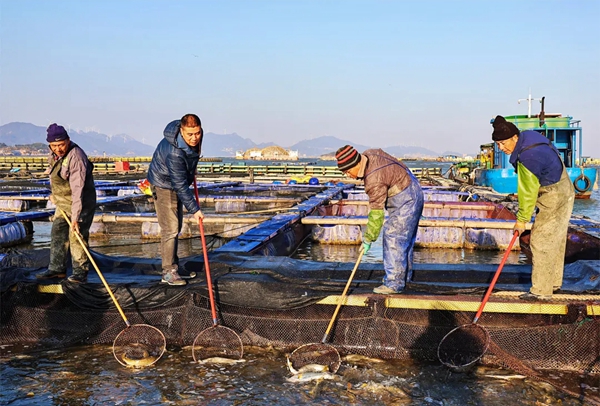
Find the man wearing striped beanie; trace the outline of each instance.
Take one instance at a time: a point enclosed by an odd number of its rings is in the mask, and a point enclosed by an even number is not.
[[[390,294],[401,293],[412,276],[413,250],[424,203],[423,193],[419,183],[410,170],[402,162],[380,149],[369,149],[360,154],[353,146],[345,145],[337,150],[336,155],[338,167],[347,177],[363,180],[366,194],[368,195],[370,208],[366,230],[363,234],[362,248],[365,255],[378,237],[383,227],[383,258],[385,273],[383,284],[372,291],[378,294]],[[385,209],[388,215],[384,225]]]

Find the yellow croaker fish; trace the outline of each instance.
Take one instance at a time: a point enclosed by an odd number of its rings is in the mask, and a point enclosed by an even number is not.
[[[201,360],[199,360],[198,363],[203,364],[233,364],[245,362],[247,360],[241,359],[235,359],[220,357],[212,357]]]
[[[135,368],[142,368],[150,365],[154,363],[155,362],[155,358],[154,357],[150,357],[149,355],[143,358],[137,359],[128,358],[126,354],[122,354],[124,355],[120,358],[127,364],[127,366]]]
[[[294,383],[302,383],[314,381],[329,380],[335,379],[335,375],[329,372],[309,372],[305,373],[299,373],[285,379],[289,382]]]
[[[379,363],[386,362],[383,360],[369,357],[357,354],[349,354],[343,358],[344,361],[349,363],[366,364]]]
[[[127,366],[135,368],[142,368],[148,366],[152,364],[156,361],[156,357],[151,356],[148,350],[144,345],[140,344],[131,344],[123,349],[123,351],[120,357],[121,359]]]
[[[514,375],[497,375],[489,374],[487,375],[482,375],[485,377],[494,379],[507,380],[519,379],[523,379],[527,378],[526,376],[522,375],[512,374]]]
[[[329,366],[327,365],[315,364],[308,364],[303,366],[297,370],[293,367],[292,363],[288,356],[287,360],[287,364],[288,368],[293,375],[296,375],[300,373],[319,372],[329,372]]]

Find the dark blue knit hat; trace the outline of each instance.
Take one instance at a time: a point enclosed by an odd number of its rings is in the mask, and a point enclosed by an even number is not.
[[[520,133],[519,129],[511,122],[508,122],[503,116],[497,115],[492,124],[494,129],[492,136],[493,141],[502,141],[511,138],[515,135],[519,135]]]
[[[63,126],[60,126],[55,123],[52,123],[47,129],[47,142],[56,142],[64,140],[69,138],[68,134]]]

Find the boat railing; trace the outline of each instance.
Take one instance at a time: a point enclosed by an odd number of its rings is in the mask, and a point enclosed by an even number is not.
[[[570,127],[573,128],[580,128],[580,126],[581,120],[571,120],[569,124]]]

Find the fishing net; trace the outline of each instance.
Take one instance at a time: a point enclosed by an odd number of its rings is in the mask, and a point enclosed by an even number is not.
[[[486,329],[476,323],[472,323],[457,327],[444,336],[438,347],[438,357],[441,363],[456,371],[463,372],[467,370],[483,357],[489,346],[489,335]]]
[[[163,333],[155,327],[150,326],[146,324],[134,324],[133,326],[129,326],[119,333],[113,344],[113,354],[122,366],[140,368],[152,365],[161,358],[165,351],[167,342]]]
[[[505,367],[534,379],[543,380],[568,393],[582,392],[586,399],[595,397],[600,401],[598,393],[584,388],[597,388],[600,374],[600,296],[586,295],[571,296],[569,300],[534,304],[494,294],[477,324],[485,328],[489,334],[489,348],[476,364]],[[458,326],[470,324],[476,312],[457,308],[460,303],[478,303],[482,294],[455,294],[451,296],[405,295],[390,297],[371,295],[357,295],[354,284],[347,301],[341,309],[327,342],[342,356],[354,354],[377,358],[416,362],[439,362],[438,347],[446,335]],[[124,327],[115,307],[100,309],[83,308],[64,294],[50,292],[35,284],[24,282],[13,285],[0,293],[0,353],[3,346],[18,343],[36,347],[59,348],[83,344],[111,344]],[[220,319],[225,326],[237,332],[244,346],[274,347],[290,353],[322,336],[327,327],[337,300],[321,300],[328,292],[317,298],[291,302],[270,304],[263,295],[262,306],[236,305],[223,301],[226,296],[227,279],[232,277],[232,268],[228,267],[216,283]],[[174,287],[128,289],[138,302],[119,297],[130,322],[152,325],[161,331],[169,345],[184,347],[192,344],[199,333],[214,326],[206,287],[203,283],[197,290],[191,284],[184,290]],[[485,348],[476,341],[458,339],[441,345],[449,355],[456,356],[454,364],[465,363]],[[245,283],[261,277],[273,286],[271,295],[293,292],[293,283],[274,283],[271,274],[244,273]],[[339,283],[331,289],[338,293],[350,272],[347,268],[338,275]],[[365,272],[360,267],[355,285],[363,284],[371,271]],[[299,352],[290,357],[296,370],[302,367],[303,360],[296,361]],[[157,300],[146,307],[138,298],[153,297]],[[255,285],[246,285],[247,293],[260,292]],[[574,377],[571,385],[563,380],[562,373]],[[196,354],[194,359],[203,359],[211,355]],[[165,301],[169,291],[178,293]]]
[[[576,392],[578,387],[565,388],[566,383],[555,370],[571,374],[590,387],[597,387],[597,380],[600,375],[600,323],[597,300],[574,300],[559,305],[561,312],[516,312],[511,309],[511,302],[493,298],[493,309],[483,314],[478,323],[489,331],[490,347],[479,361],[482,365],[507,367],[520,374],[548,382],[564,391]],[[475,312],[426,308],[419,308],[405,297],[406,302],[397,302],[384,297],[366,296],[342,307],[327,343],[342,355],[355,354],[384,359],[393,359],[417,362],[439,362],[437,351],[444,336],[457,327],[471,322]],[[78,344],[110,344],[123,328],[116,309],[97,311],[79,308],[63,294],[40,293],[35,285],[23,284],[0,294],[0,345],[19,343],[57,348]],[[326,330],[335,301],[329,304],[317,303],[286,309],[264,309],[220,303],[219,314],[223,323],[239,333],[243,345],[280,348],[290,352],[313,341]],[[179,346],[192,345],[199,331],[211,328],[213,324],[209,299],[197,292],[190,291],[172,300],[169,305],[137,310],[125,310],[131,323],[149,323],[162,331],[168,344]],[[447,347],[461,360],[473,356],[473,342],[457,340],[458,344]],[[301,368],[302,360],[296,361],[299,352],[291,357],[295,369]],[[474,300],[467,295],[458,295],[453,298],[458,302]],[[195,359],[201,359],[207,356],[195,354]]]
[[[193,357],[196,362],[214,357],[219,357],[237,359],[241,359],[243,355],[243,345],[240,337],[231,329],[218,325],[217,312],[207,249],[204,228],[202,219],[200,219],[198,224],[202,242],[204,263],[208,293],[210,303],[213,326],[204,330],[195,338],[193,346]],[[198,192],[196,183],[194,183],[196,198],[198,201]]]
[[[164,335],[161,331],[154,327],[146,324],[136,324],[128,327],[121,331],[115,339],[113,345],[113,354],[117,361],[121,364],[128,367],[140,368],[152,365],[161,358],[165,351],[166,347],[166,340]]]
[[[193,357],[196,362],[205,360],[214,357],[218,357],[234,359],[241,359],[243,356],[243,344],[241,339],[238,334],[231,329],[220,325],[213,325],[197,335],[194,341],[192,351]]]
[[[301,346],[294,350],[288,357],[287,361],[290,372],[298,371],[303,367],[312,364],[323,365],[328,367],[328,371],[333,373],[337,372],[341,364],[341,358],[339,353],[336,348],[330,345],[321,343],[313,343]]]
[[[341,296],[338,300],[336,307],[325,333],[321,344],[313,344],[305,345],[293,351],[287,361],[290,371],[294,372],[296,366],[318,365],[327,367],[329,371],[335,373],[338,369],[340,365],[340,357],[338,351],[330,345],[325,344],[331,332],[342,305],[346,302],[348,290],[352,282],[359,265],[364,254],[364,250],[361,250]]]

